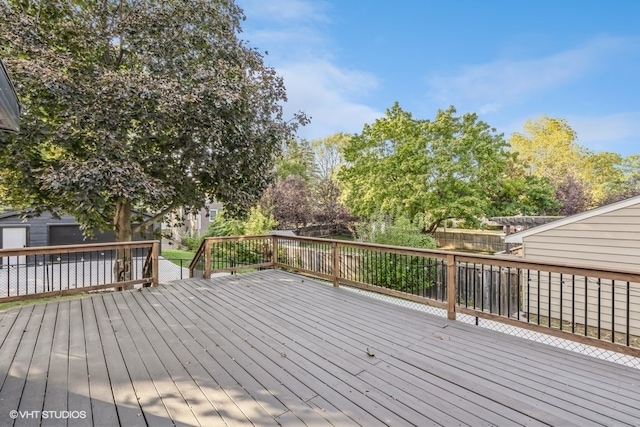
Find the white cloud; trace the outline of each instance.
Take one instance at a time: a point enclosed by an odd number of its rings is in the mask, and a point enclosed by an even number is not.
[[[336,132],[360,132],[364,124],[372,121],[383,114],[360,102],[379,86],[375,76],[366,72],[340,67],[333,58],[334,41],[325,35],[326,26],[330,21],[328,3],[317,0],[239,0],[238,4],[244,9],[247,16],[244,38],[250,39],[251,44],[270,52],[264,61],[283,77],[288,98],[285,108],[286,118],[299,111],[303,111],[312,118],[309,125],[299,129],[298,136],[310,139],[322,138]]]
[[[499,60],[483,64],[466,66],[451,75],[433,75],[428,77],[429,95],[442,104],[464,105],[476,110],[482,110],[486,113],[494,113],[511,105],[519,103],[528,97],[577,79],[601,65],[608,55],[635,46],[635,40],[611,38],[601,38],[593,41],[582,47],[543,58],[523,60]]]
[[[364,124],[374,120],[383,114],[366,105],[354,100],[360,97],[364,97],[379,85],[374,76],[361,71],[340,69],[329,61],[320,59],[312,61],[293,63],[277,68],[279,73],[283,76],[289,100],[284,109],[289,116],[300,109],[313,118],[311,124],[299,130],[299,135],[308,139],[315,139],[324,137],[337,132],[360,132]]]

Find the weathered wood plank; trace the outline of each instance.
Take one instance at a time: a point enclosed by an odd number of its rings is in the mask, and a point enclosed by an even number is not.
[[[131,330],[132,336],[141,349],[146,358],[154,358],[166,368],[167,376],[166,380],[172,379],[185,401],[186,407],[190,408],[200,425],[207,426],[224,426],[225,422],[212,403],[208,399],[204,390],[200,387],[198,378],[202,377],[201,373],[190,372],[184,365],[188,366],[197,361],[191,356],[188,361],[181,354],[185,349],[175,340],[168,338],[166,333],[161,333],[159,329],[162,322],[153,308],[146,300],[135,297],[126,299],[125,294],[120,293],[113,296],[120,307],[125,303],[130,310],[122,316],[126,324],[136,325],[135,330]]]
[[[145,289],[142,293],[152,300],[157,309],[170,314],[165,320],[168,326],[188,350],[196,359],[198,364],[202,366],[209,377],[213,379],[225,396],[214,396],[208,389],[207,393],[216,403],[216,407],[221,411],[225,397],[235,403],[245,418],[260,425],[277,425],[274,419],[263,405],[262,399],[266,398],[271,403],[275,402],[273,396],[264,391],[255,397],[249,393],[245,383],[239,383],[234,374],[239,374],[241,367],[237,366],[230,356],[219,350],[209,336],[200,329],[198,324],[193,324],[174,308],[167,310],[173,306],[170,300],[171,294],[165,289],[161,292],[149,292]],[[221,412],[225,420],[235,415],[233,406],[229,412]],[[242,416],[235,416],[234,418],[243,421]],[[248,380],[246,373],[243,375],[238,375]],[[281,407],[281,403],[275,403]],[[215,387],[212,391],[216,391]]]
[[[34,353],[37,340],[45,310],[45,305],[34,306],[32,310],[25,310],[25,314],[30,313],[26,325],[23,329],[18,329],[15,334],[7,339],[9,345],[7,347],[12,349],[4,356],[4,348],[1,353],[3,369],[7,369],[4,383],[0,389],[0,414],[7,414],[12,410],[18,410],[20,406],[24,388],[29,371],[29,367]],[[28,410],[36,410],[38,409],[24,408]]]
[[[70,408],[68,404],[68,377],[69,355],[69,328],[70,324],[69,311],[69,301],[62,301],[54,305],[57,306],[57,317],[54,325],[50,326],[52,330],[55,325],[53,336],[53,341],[48,359],[48,374],[46,382],[46,393],[44,397],[43,411],[59,411],[76,410]],[[42,426],[59,425],[61,420],[52,417],[42,418]]]
[[[251,352],[254,356],[257,366],[267,369],[269,374],[274,376],[285,385],[298,393],[305,393],[299,398],[306,401],[316,396],[316,393],[320,393],[324,396],[337,393],[313,377],[315,368],[312,362],[302,356],[305,352],[298,353],[290,350],[282,344],[291,341],[299,344],[304,338],[293,338],[290,332],[283,336],[274,330],[263,329],[255,326],[253,322],[248,323],[234,313],[238,312],[231,307],[204,304],[203,308],[210,308],[209,312],[213,311],[220,316],[216,319],[209,320],[214,323],[219,319],[223,319],[229,330],[240,334],[239,338],[258,351],[257,358],[255,352]],[[288,404],[289,410],[297,414],[295,407],[301,407],[306,411],[306,406],[292,406]],[[343,400],[345,396],[339,395],[337,400]],[[192,302],[196,300],[198,295],[194,295]],[[306,386],[302,381],[306,379],[308,381]],[[309,395],[310,386],[314,388]],[[368,420],[369,426],[374,421]],[[304,413],[297,416],[303,417]],[[207,313],[206,309],[201,313]]]
[[[175,390],[162,390],[155,386],[152,376],[142,358],[152,355],[141,355],[125,324],[114,302],[112,295],[105,295],[102,299],[106,316],[109,320],[112,331],[105,327],[101,334],[105,342],[109,343],[111,351],[105,354],[107,358],[107,363],[119,371],[114,375],[114,369],[110,369],[110,376],[112,380],[112,388],[120,387],[119,391],[114,391],[117,400],[128,395],[121,396],[120,393],[135,393],[126,400],[131,401],[135,398],[146,423],[160,426],[174,426],[171,417],[163,398],[163,391],[167,392],[167,400],[171,399]],[[123,391],[120,385],[114,386],[113,382],[129,382],[133,389],[131,390],[125,386]],[[102,309],[100,305],[97,311],[99,316]],[[123,399],[118,404],[119,406],[127,401]]]
[[[91,420],[93,424],[116,425],[120,424],[116,408],[111,383],[105,360],[104,348],[107,345],[102,342],[99,332],[98,323],[94,309],[94,301],[100,305],[102,296],[97,296],[90,298],[81,299],[82,314],[84,329],[87,366],[89,381],[89,393],[91,401]],[[81,384],[83,371],[76,372],[70,371],[69,384]]]
[[[44,314],[35,339],[33,354],[29,362],[24,362],[28,367],[27,377],[22,392],[22,396],[18,410],[26,412],[32,412],[40,411],[43,406],[49,368],[49,358],[53,341],[54,329],[56,325],[57,310],[58,304],[45,304],[44,309]],[[40,426],[40,416],[33,417],[18,417],[15,421],[14,426]],[[20,362],[19,359],[13,362]]]
[[[33,312],[33,306],[29,306],[18,309],[13,309],[11,313],[6,313],[13,318],[10,327],[6,332],[6,336],[1,346],[2,351],[0,351],[0,391],[1,391],[7,378],[11,364],[14,358],[21,339],[28,323]],[[2,399],[0,397],[0,404]]]
[[[424,313],[291,273],[269,270],[241,275],[183,281],[139,291],[102,294],[80,300],[53,302],[0,312],[0,414],[34,405],[47,410],[86,410],[88,419],[70,420],[68,425],[198,425],[205,426],[296,425],[531,425],[636,425],[640,415],[637,398],[640,393],[640,370],[627,367]],[[35,420],[21,419],[15,425],[26,425]]]
[[[82,415],[68,420],[68,427],[81,426],[87,425],[92,419],[91,400],[90,395],[87,350],[85,346],[85,320],[81,300],[73,300],[69,302],[69,323],[68,376],[67,380],[68,400],[68,406],[69,410],[76,411]]]
[[[367,342],[363,342],[353,350],[353,342],[361,341],[359,335],[367,328],[357,331],[353,339],[348,338],[345,342],[340,343],[339,339],[333,337],[341,337],[349,326],[340,318],[339,323],[334,330],[325,330],[318,335],[318,339],[329,342],[333,342],[335,346],[333,353],[350,352],[356,355],[366,355]],[[300,326],[303,330],[307,330],[311,334],[317,334],[319,329],[322,329],[323,314],[317,312],[317,310],[324,311],[326,318],[327,312],[327,307],[320,298],[313,299],[313,304],[321,308],[307,307],[301,311],[292,319],[292,323]],[[277,298],[272,302],[276,310],[280,306],[287,307],[286,311],[283,310],[279,313],[283,316],[291,316],[293,312],[297,310],[296,304],[281,304],[287,301],[288,297],[285,292],[279,292]],[[254,289],[252,292],[254,299],[264,302],[270,298],[270,295],[261,294],[259,290]],[[249,312],[253,311],[256,307],[236,307],[236,311]],[[246,295],[236,295],[234,300],[239,301],[245,301],[249,299]],[[314,320],[309,320],[312,324],[304,325],[308,318]],[[415,369],[413,369],[416,374],[423,374]],[[469,404],[462,404],[466,408]],[[377,335],[377,330],[373,329]],[[450,422],[455,422],[455,420],[450,420]]]
[[[137,398],[143,396],[138,396],[133,385],[133,380],[139,372],[129,372],[123,358],[121,350],[111,323],[117,321],[109,319],[105,306],[105,295],[100,298],[92,298],[99,336],[102,346],[102,352],[108,373],[111,388],[120,424],[130,426],[146,426],[145,415]],[[151,414],[151,418],[155,419],[155,414]]]
[[[326,382],[331,388],[343,395],[342,400],[349,399],[356,405],[365,409],[384,423],[398,423],[403,424],[417,422],[415,416],[421,416],[413,413],[400,403],[390,398],[387,394],[372,390],[369,385],[355,376],[358,373],[345,372],[340,366],[342,360],[338,361],[336,355],[344,353],[344,349],[338,347],[330,348],[327,339],[316,337],[319,343],[323,343],[334,356],[329,359],[314,357],[313,362],[318,366],[312,369],[321,381]],[[248,305],[239,305],[235,307],[237,311],[248,313],[256,313],[254,324],[263,324],[267,322],[275,321],[279,330],[285,330],[287,336],[291,336],[293,330],[297,328],[296,322],[287,323],[286,319],[278,318],[277,310],[266,306],[261,306],[255,303],[259,299],[253,298],[248,295],[235,295],[232,301],[236,301],[237,304],[248,303]],[[299,335],[291,343],[285,341],[290,351],[301,345],[299,341],[304,342],[313,342],[305,339],[303,335]],[[309,349],[305,349],[306,343],[300,351],[302,356],[308,358],[314,356]],[[242,287],[227,287],[228,292],[241,292]],[[371,363],[363,363],[359,370],[361,371],[369,367]],[[218,294],[216,298],[223,299],[224,294]],[[366,348],[362,347],[361,352],[366,355]],[[429,422],[427,418],[421,417],[423,422]]]
[[[135,393],[153,396],[153,392],[145,392],[141,387],[149,388],[153,387],[157,392],[159,399],[155,399],[150,403],[154,406],[161,404],[165,407],[170,416],[169,423],[192,425],[200,424],[196,418],[179,387],[174,382],[171,375],[168,371],[146,336],[140,328],[140,323],[133,316],[129,307],[124,298],[122,292],[111,296],[113,301],[109,297],[104,300],[110,302],[107,306],[111,319],[121,317],[119,327],[127,327],[130,343],[123,341],[124,346],[131,345],[136,348],[139,359],[148,373],[150,381],[146,381],[137,388]],[[140,399],[140,403],[145,413],[149,412],[149,407]],[[124,352],[126,360],[133,351]],[[133,366],[128,370],[140,369]],[[163,357],[169,356],[163,353]]]
[[[255,410],[263,410],[265,414],[257,415],[263,418],[259,423],[266,423],[275,424],[274,417],[283,413],[288,410],[273,392],[264,386],[243,366],[236,359],[236,354],[227,352],[219,343],[219,336],[213,331],[206,327],[206,323],[196,316],[178,301],[179,293],[175,292],[164,292],[164,299],[158,298],[165,307],[171,307],[175,317],[183,325],[187,325],[185,329],[202,351],[201,363],[206,363],[208,358],[223,369],[228,374],[224,381],[219,381],[223,389],[235,391],[239,388],[251,391],[248,401],[254,400],[258,404],[249,406],[255,406]]]
[[[609,416],[613,416],[619,418],[620,421],[626,420],[628,422],[631,420],[623,414],[616,414],[610,413]],[[269,298],[269,295],[256,294],[256,297],[263,301]],[[279,294],[278,301],[281,303],[286,302],[286,295]],[[294,310],[298,309],[298,305],[292,304],[285,304],[285,306],[290,307],[290,310]],[[310,312],[309,311],[313,307],[307,307],[301,309],[307,316]],[[500,370],[490,373],[493,375],[500,374]],[[376,328],[376,334],[380,334],[380,330]],[[315,312],[314,315],[309,317],[316,318],[317,314]],[[596,418],[598,418],[599,414],[592,415]],[[381,339],[384,340],[388,338],[383,336]],[[315,300],[314,303],[318,303],[321,301]],[[529,385],[525,382],[525,386]],[[580,422],[580,420],[576,420],[576,422]],[[517,375],[515,378],[518,379]],[[560,403],[562,400],[560,398]]]
[[[185,343],[192,341],[180,323],[160,305],[156,298],[159,292],[148,291],[140,293],[134,293],[133,298],[143,307],[154,307],[146,313],[162,337],[188,373],[198,386],[216,412],[227,425],[252,425],[247,415],[242,412],[235,401],[224,391],[217,381],[223,374],[222,368],[214,367],[212,371],[208,371],[207,368],[212,369],[211,365],[205,368],[201,363],[200,358],[202,352],[201,348],[192,353]],[[251,399],[247,394],[246,398]]]

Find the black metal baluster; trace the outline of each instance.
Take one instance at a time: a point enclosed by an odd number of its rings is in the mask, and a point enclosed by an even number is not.
[[[611,343],[615,342],[615,280],[612,280],[611,283]]]

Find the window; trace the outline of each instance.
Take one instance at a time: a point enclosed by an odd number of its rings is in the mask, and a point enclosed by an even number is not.
[[[218,210],[216,209],[210,209],[209,212],[209,220],[210,222],[213,221],[218,212]]]

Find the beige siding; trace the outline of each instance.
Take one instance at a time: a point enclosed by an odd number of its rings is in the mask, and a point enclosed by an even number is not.
[[[524,258],[528,260],[550,261],[568,264],[636,272],[640,272],[640,202],[639,204],[583,219],[532,235],[523,238]],[[627,322],[627,282],[622,282],[600,281],[596,278],[588,278],[585,286],[585,277],[563,276],[561,285],[560,274],[540,273],[539,286],[537,272],[531,272],[531,279],[523,284],[523,311],[536,315],[539,304],[541,317],[550,316],[558,321],[562,311],[563,321],[575,317],[573,322],[598,327],[598,319],[602,329],[610,329],[613,322],[617,331],[625,331],[628,326],[632,335],[640,335],[640,283],[629,283],[629,310]],[[585,316],[585,291],[587,295]],[[598,310],[598,298],[600,298],[600,310]]]
[[[609,331],[613,323],[616,332],[626,332],[627,324],[631,335],[640,336],[640,284],[630,283],[627,292],[627,282],[603,280],[591,277],[577,276],[535,271],[530,271],[528,276],[523,277],[522,294],[522,311],[529,314],[530,319],[535,319],[538,315],[544,325],[549,316],[557,322],[561,319],[566,324],[587,325],[593,328],[600,328],[604,331]],[[629,312],[627,316],[627,301],[629,301]]]
[[[596,267],[620,269],[640,272],[640,206],[636,205],[599,215],[532,235],[523,238],[525,259],[533,260],[553,261],[573,264],[585,264]]]

